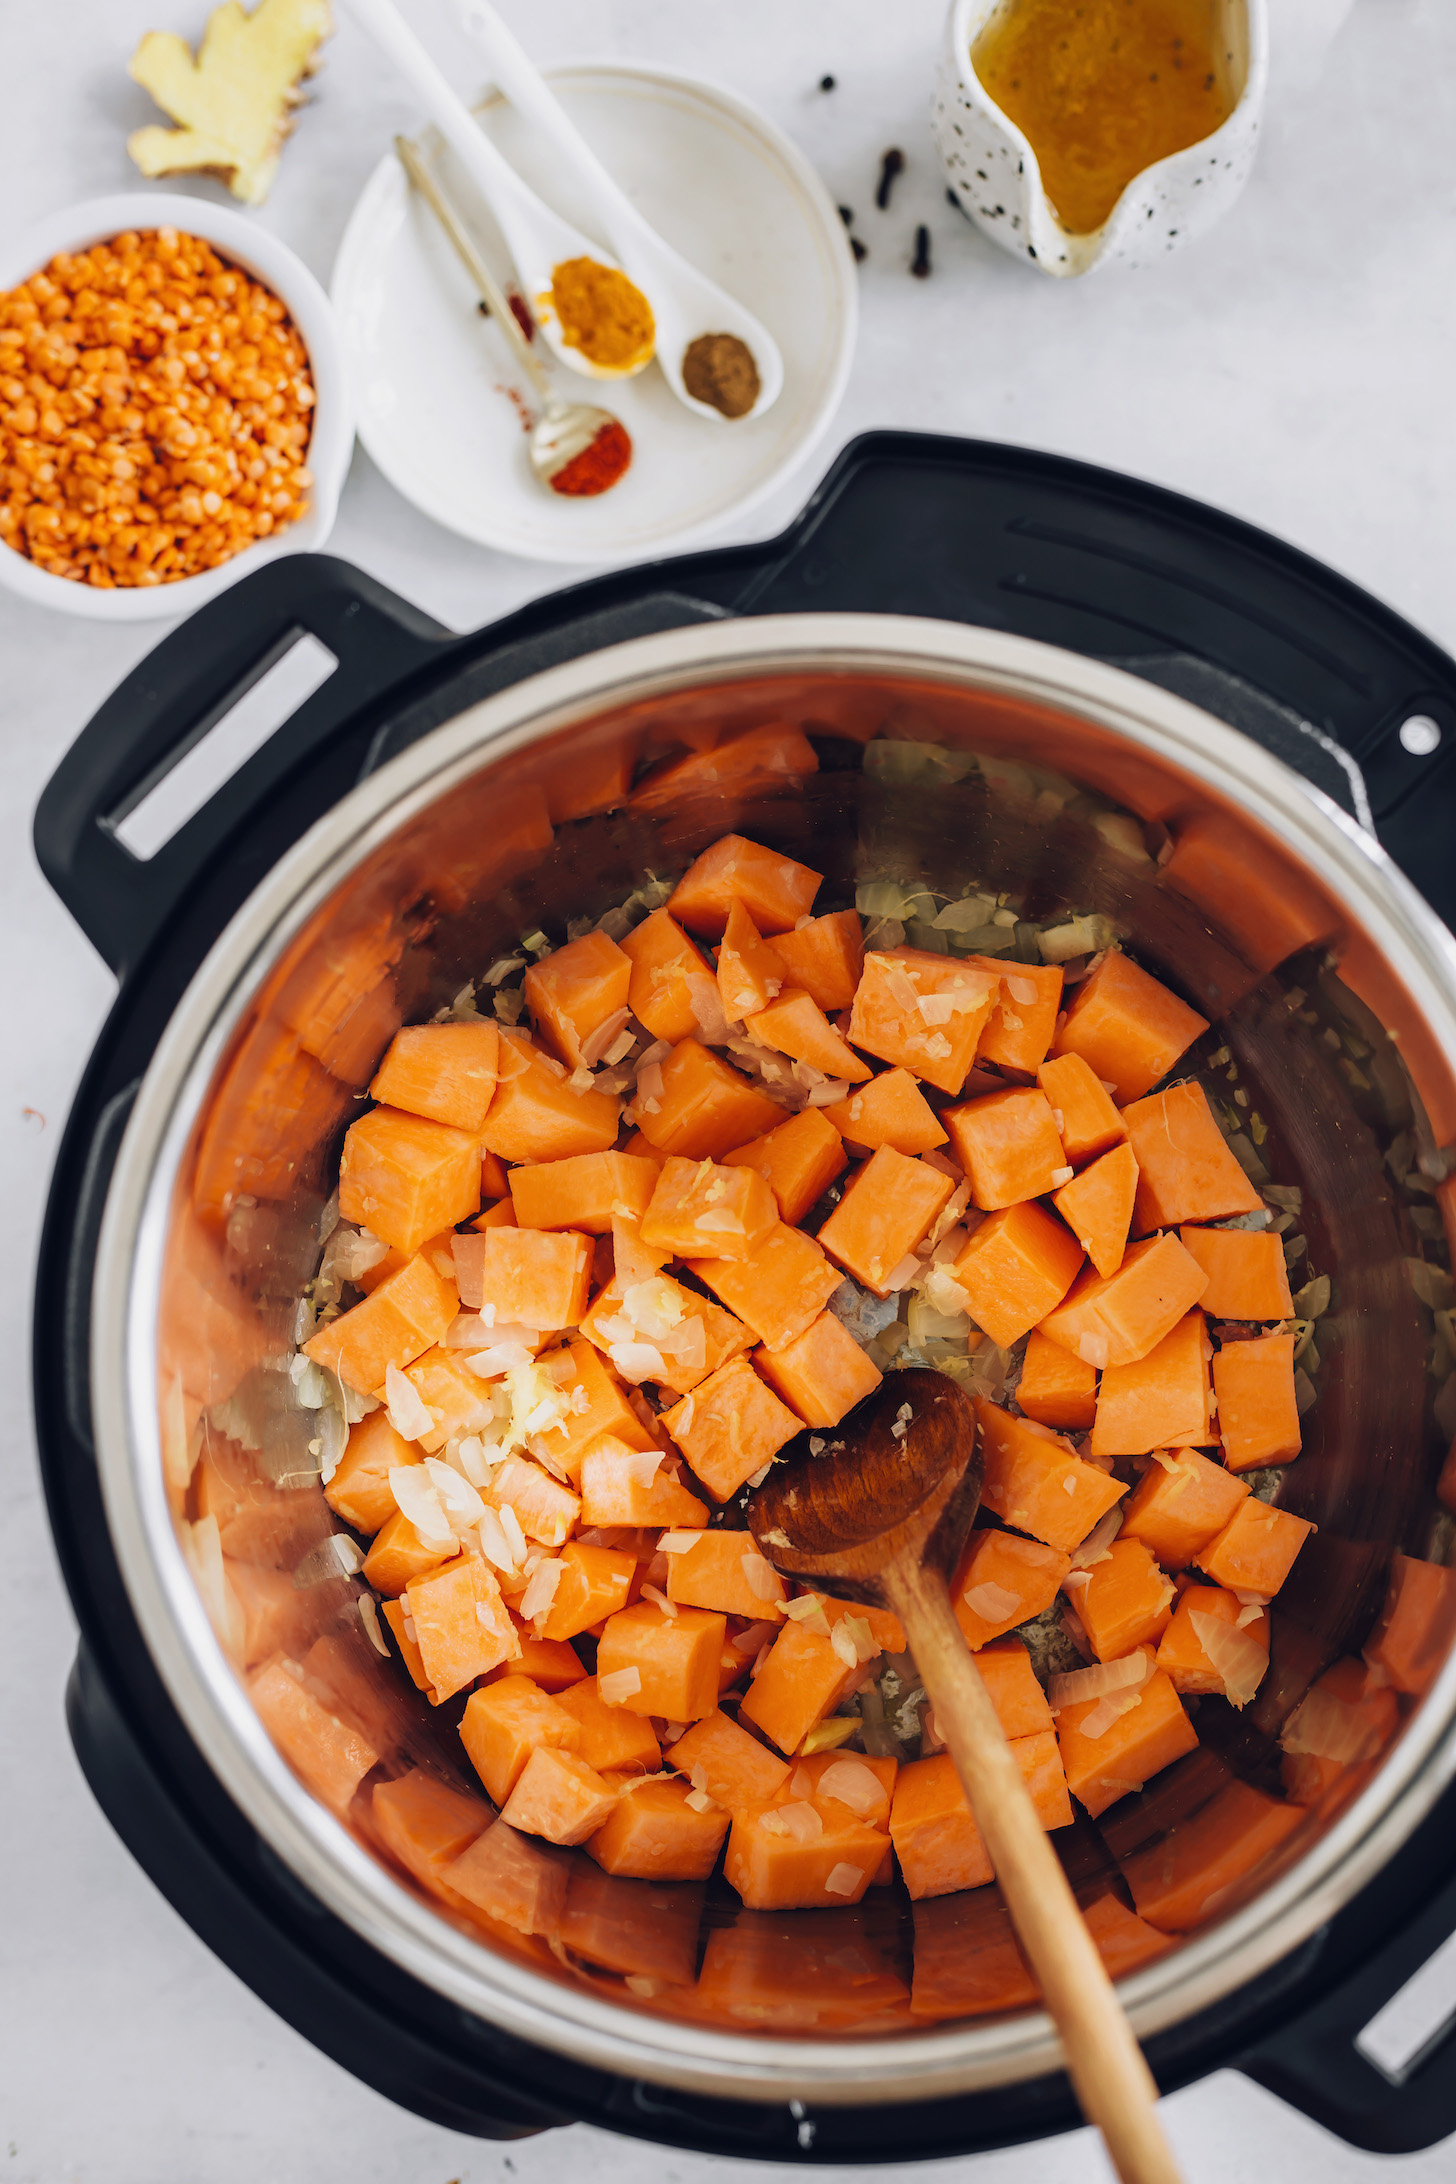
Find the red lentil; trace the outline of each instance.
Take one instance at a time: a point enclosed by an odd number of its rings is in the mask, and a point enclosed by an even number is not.
[[[51,574],[106,588],[162,584],[212,568],[303,515],[312,481],[306,465],[315,394],[305,345],[278,297],[196,237],[167,228],[119,234],[80,254],[63,254],[0,299],[0,540]]]

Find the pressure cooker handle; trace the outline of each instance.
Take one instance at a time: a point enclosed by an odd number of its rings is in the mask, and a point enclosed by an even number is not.
[[[278,798],[289,774],[365,710],[433,663],[454,639],[440,625],[347,564],[327,556],[297,555],[271,562],[223,593],[168,635],[101,706],[54,773],[37,809],[33,838],[41,868],[71,914],[118,976],[129,973],[193,882],[221,856],[238,822],[267,798]],[[336,659],[333,672],[150,857],[132,853],[117,828],[303,634],[311,634]]]
[[[1435,1836],[1444,1883],[1432,1884],[1415,1914],[1321,1993],[1315,2002],[1236,2059],[1243,2072],[1347,2142],[1384,2154],[1413,2154],[1456,2133],[1456,2014],[1449,2014],[1456,1941],[1456,1877],[1449,1848],[1456,1825],[1456,1789],[1448,1789],[1413,1841],[1395,1857],[1423,1864],[1423,1840]],[[1360,1898],[1342,1917],[1364,1917]],[[1378,1885],[1368,1892],[1377,1900],[1369,1917],[1379,1918]]]

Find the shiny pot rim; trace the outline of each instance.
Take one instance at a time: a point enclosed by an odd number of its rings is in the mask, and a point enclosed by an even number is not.
[[[893,615],[816,614],[712,623],[633,640],[546,671],[464,710],[351,790],[267,875],[216,941],[169,1020],[135,1100],[106,1202],[93,1277],[91,1372],[97,1460],[110,1529],[130,1599],[157,1669],[197,1745],[234,1802],[302,1884],[373,1948],[470,2014],[595,2068],[722,2097],[865,2105],[923,2100],[1044,2075],[1062,2065],[1055,2031],[1043,2011],[884,2038],[827,2040],[730,2034],[626,2009],[492,1953],[455,1930],[393,1878],[301,1785],[272,1745],[214,1634],[177,1540],[165,1492],[158,1423],[156,1335],[163,1251],[175,1179],[215,1066],[280,951],[364,858],[483,764],[626,702],[782,672],[878,674],[1011,696],[1083,721],[1175,766],[1272,834],[1342,903],[1396,974],[1451,1065],[1456,1068],[1456,941],[1370,835],[1281,762],[1196,706],[1128,673],[1042,643],[976,627]],[[1302,1858],[1235,1913],[1120,1984],[1135,2030],[1145,2038],[1219,2002],[1305,1942],[1396,1852],[1456,1773],[1456,1652],[1370,1783]]]

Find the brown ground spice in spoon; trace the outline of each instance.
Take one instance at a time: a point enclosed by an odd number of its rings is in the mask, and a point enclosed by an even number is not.
[[[685,350],[682,366],[683,382],[689,395],[733,420],[751,411],[759,396],[761,384],[758,370],[751,351],[741,339],[727,332],[700,335]]]

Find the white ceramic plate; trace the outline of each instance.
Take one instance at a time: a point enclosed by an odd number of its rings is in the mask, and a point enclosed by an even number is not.
[[[640,560],[745,512],[806,457],[830,423],[847,379],[858,319],[854,264],[834,202],[806,160],[782,133],[745,103],[715,87],[671,72],[603,64],[554,69],[552,84],[583,133],[664,237],[761,317],[782,348],[784,389],[769,413],[751,423],[701,420],[676,400],[655,364],[633,380],[603,383],[560,371],[563,393],[603,403],[620,416],[635,442],[632,467],[616,488],[594,500],[562,499],[540,485],[529,470],[518,402],[527,392],[504,344],[479,312],[467,275],[390,152],[375,170],[355,207],[333,272],[332,293],[357,401],[360,436],[376,464],[404,496],[459,535],[513,554],[547,561],[608,563]],[[589,203],[579,202],[503,100],[483,104],[482,122],[527,181],[588,233],[599,234]],[[498,275],[515,278],[491,216],[460,170],[431,137],[441,172]]]
[[[355,436],[348,385],[328,298],[301,258],[250,216],[200,197],[146,189],[89,201],[53,214],[0,245],[0,291],[20,284],[60,251],[77,252],[122,231],[172,226],[205,239],[273,291],[284,301],[308,351],[317,400],[308,460],[315,479],[308,510],[299,520],[208,571],[155,586],[105,589],[47,573],[15,549],[0,545],[0,583],[33,603],[106,621],[136,621],[190,613],[268,560],[321,548],[332,528]]]

